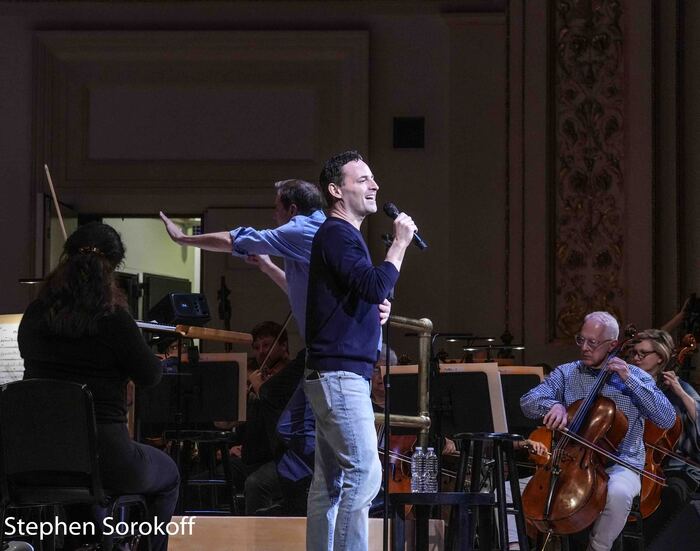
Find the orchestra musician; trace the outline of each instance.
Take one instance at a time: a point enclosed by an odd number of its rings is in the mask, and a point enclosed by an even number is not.
[[[575,342],[579,346],[581,356],[579,360],[559,366],[539,385],[521,397],[521,407],[525,415],[531,418],[543,417],[544,425],[550,429],[565,429],[569,421],[567,409],[573,402],[587,397],[589,391],[594,385],[606,358],[616,348],[619,331],[618,323],[613,316],[606,312],[594,312],[587,315]],[[612,373],[602,391],[602,395],[612,399],[618,409],[624,413],[628,421],[628,429],[617,450],[616,456],[641,469],[645,462],[645,451],[643,441],[644,419],[648,419],[663,429],[671,427],[675,421],[675,410],[650,376],[640,368],[630,365],[618,358],[610,358],[608,368]],[[592,526],[589,538],[588,549],[592,551],[608,551],[624,527],[635,496],[639,494],[641,487],[640,475],[616,463],[606,469],[609,477],[606,503],[602,512]]]
[[[260,510],[268,508],[282,499],[279,477],[277,473],[276,455],[280,446],[275,429],[279,416],[298,384],[299,377],[287,370],[290,363],[287,332],[277,322],[265,321],[255,326],[251,332],[253,339],[252,345],[257,368],[248,373],[251,389],[247,405],[247,421],[236,429],[242,443],[240,448],[234,448],[230,458],[232,469],[237,486],[243,485],[245,500],[245,514],[249,516],[255,515]],[[215,423],[218,428],[231,428],[235,423]],[[277,343],[270,349],[277,338]],[[266,356],[268,360],[263,367]]]
[[[365,217],[377,211],[377,184],[369,167],[354,150],[329,158],[321,172],[320,184],[329,205],[329,217],[317,232],[312,245],[307,302],[306,340],[308,353],[304,387],[316,420],[316,447],[314,475],[309,493],[306,548],[311,551],[367,550],[368,546],[368,514],[370,503],[379,490],[382,476],[370,392],[370,382],[380,347],[381,331],[377,307],[385,301],[397,281],[406,249],[411,243],[416,227],[410,217],[401,212],[394,221],[394,239],[383,262],[377,266],[372,265],[360,228]]]
[[[253,340],[252,345],[256,362],[257,369],[247,376],[254,392],[260,396],[262,386],[273,377],[285,369],[290,362],[290,357],[287,330],[272,320],[258,324],[251,332]]]
[[[29,305],[22,319],[18,333],[19,348],[25,364],[25,379],[42,378],[66,380],[87,385],[93,396],[97,426],[101,476],[104,487],[122,494],[142,494],[147,497],[150,514],[167,525],[178,501],[179,475],[174,461],[167,455],[154,447],[135,442],[129,436],[126,423],[126,389],[129,379],[138,385],[149,386],[157,384],[163,373],[159,361],[149,348],[129,312],[125,297],[116,284],[114,272],[124,259],[125,250],[119,234],[110,226],[95,222],[78,227],[66,240],[58,266],[47,277],[37,299]],[[167,535],[155,535],[151,537],[152,550],[163,551],[167,548]]]
[[[696,463],[700,463],[700,426],[698,422],[700,411],[700,397],[693,387],[678,377],[674,370],[675,365],[673,340],[665,330],[648,329],[637,334],[628,356],[631,363],[642,369],[651,376],[674,407],[682,423],[682,433],[674,451]],[[663,463],[663,471],[668,486],[662,490],[660,507],[644,522],[644,533],[650,541],[677,512],[685,505],[700,483],[700,468],[694,466],[672,457],[668,457]]]

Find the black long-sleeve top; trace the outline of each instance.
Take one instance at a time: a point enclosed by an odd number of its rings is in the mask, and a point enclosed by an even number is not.
[[[159,361],[149,348],[130,314],[121,308],[101,319],[98,323],[97,335],[69,338],[51,333],[43,317],[45,308],[41,302],[35,300],[27,309],[22,319],[18,332],[18,344],[25,366],[24,379],[39,378],[59,379],[86,384],[93,395],[97,423],[126,423],[126,386],[129,379],[138,385],[151,387],[161,380],[162,370]]]
[[[377,266],[372,265],[367,247],[361,234],[352,224],[339,218],[329,217],[318,230],[312,244],[306,318],[306,337],[310,366],[319,371],[351,371],[370,380],[379,352],[380,326],[378,305],[386,299],[397,281],[399,272],[392,263],[385,261]]]

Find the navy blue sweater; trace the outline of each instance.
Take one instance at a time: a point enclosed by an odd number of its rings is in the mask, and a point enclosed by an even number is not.
[[[368,250],[361,234],[353,225],[339,218],[329,217],[321,226],[314,237],[311,253],[306,318],[306,341],[309,352],[309,367],[321,371],[352,371],[370,380],[373,367],[378,358],[378,346],[381,331],[377,305],[384,301],[397,281],[399,273],[394,265],[385,261],[376,267],[372,265]]]

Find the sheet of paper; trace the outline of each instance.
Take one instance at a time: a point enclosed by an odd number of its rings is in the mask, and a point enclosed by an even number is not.
[[[21,314],[12,314],[8,315],[0,315],[0,384],[4,384],[12,381],[19,380],[23,377],[24,369],[24,363],[20,355],[17,340],[18,327],[22,316]]]

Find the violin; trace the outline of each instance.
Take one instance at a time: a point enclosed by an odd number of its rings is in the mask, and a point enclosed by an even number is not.
[[[287,365],[288,361],[287,357],[280,357],[272,363],[267,364],[263,362],[263,366],[260,369],[261,378],[263,383],[278,373]]]
[[[287,326],[292,316],[292,312],[290,310],[283,324],[270,347],[258,370],[260,377],[260,384],[259,386],[283,369],[287,364],[287,358],[283,357],[279,357],[270,364],[270,358]]]

